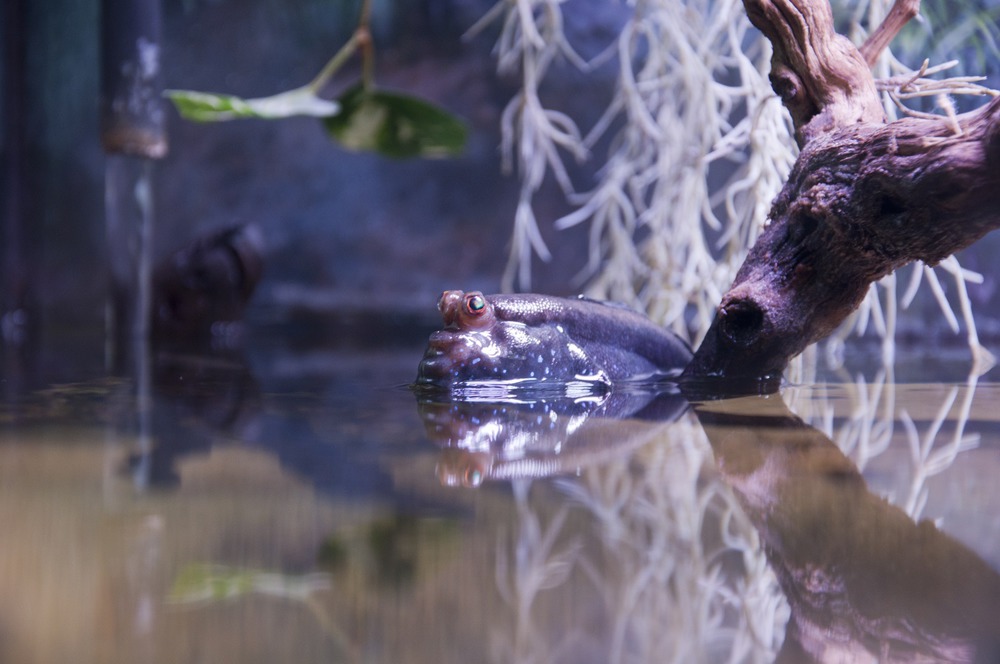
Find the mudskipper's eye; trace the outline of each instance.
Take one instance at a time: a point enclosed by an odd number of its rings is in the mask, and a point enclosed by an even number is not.
[[[485,312],[487,303],[484,297],[478,294],[473,294],[466,297],[466,308],[468,312],[473,315],[480,315]]]
[[[482,484],[484,477],[482,472],[479,468],[473,467],[466,470],[464,481],[464,486],[470,488],[474,488],[478,487]]]

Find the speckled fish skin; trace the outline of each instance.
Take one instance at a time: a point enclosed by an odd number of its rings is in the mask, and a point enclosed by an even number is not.
[[[485,296],[478,292],[446,291],[438,303],[446,326],[431,335],[427,349],[418,368],[418,383],[448,386],[493,381],[552,382],[582,380],[600,384],[659,375],[666,376],[677,375],[691,359],[691,350],[683,340],[636,312],[620,306],[582,298],[572,299],[533,294],[495,295]]]

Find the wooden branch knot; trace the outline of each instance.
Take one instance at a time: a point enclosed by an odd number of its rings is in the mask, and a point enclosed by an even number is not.
[[[816,108],[807,90],[799,76],[788,66],[778,64],[773,67],[769,77],[772,87],[791,114],[797,126],[800,126],[816,113]]]

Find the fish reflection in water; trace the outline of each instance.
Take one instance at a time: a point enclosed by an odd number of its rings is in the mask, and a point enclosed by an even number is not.
[[[829,438],[794,415],[777,395],[695,403],[693,410],[708,437],[718,472],[714,477],[728,487],[758,535],[764,555],[791,612],[776,662],[1000,662],[1000,575],[978,555],[927,521],[915,522],[905,512],[869,490],[858,468]],[[487,480],[509,480],[523,494],[522,479],[600,470],[601,465],[625,458],[645,444],[677,445],[666,425],[686,411],[687,403],[676,392],[668,393],[614,392],[594,398],[478,399],[418,398],[418,407],[429,437],[443,448],[438,467],[439,480],[448,485],[477,486]]]
[[[662,432],[663,427],[685,411],[687,404],[674,385],[665,384],[657,388],[608,391],[574,395],[571,391],[547,390],[511,391],[498,397],[494,390],[490,399],[482,399],[483,392],[465,392],[466,399],[455,400],[453,392],[418,392],[418,408],[428,436],[442,448],[438,466],[438,477],[443,485],[477,487],[485,481],[543,477],[570,473],[620,457],[645,444]]]

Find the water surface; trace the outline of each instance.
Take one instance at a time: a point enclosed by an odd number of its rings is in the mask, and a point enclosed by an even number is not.
[[[1000,412],[1000,386],[952,371],[947,382],[889,382],[877,370],[784,389],[781,394],[690,405],[673,394],[578,395],[453,403],[409,391],[421,348],[160,356],[152,360],[148,395],[131,379],[77,371],[71,380],[7,388],[0,415],[0,662],[675,662],[868,661],[996,661],[1000,619]]]

